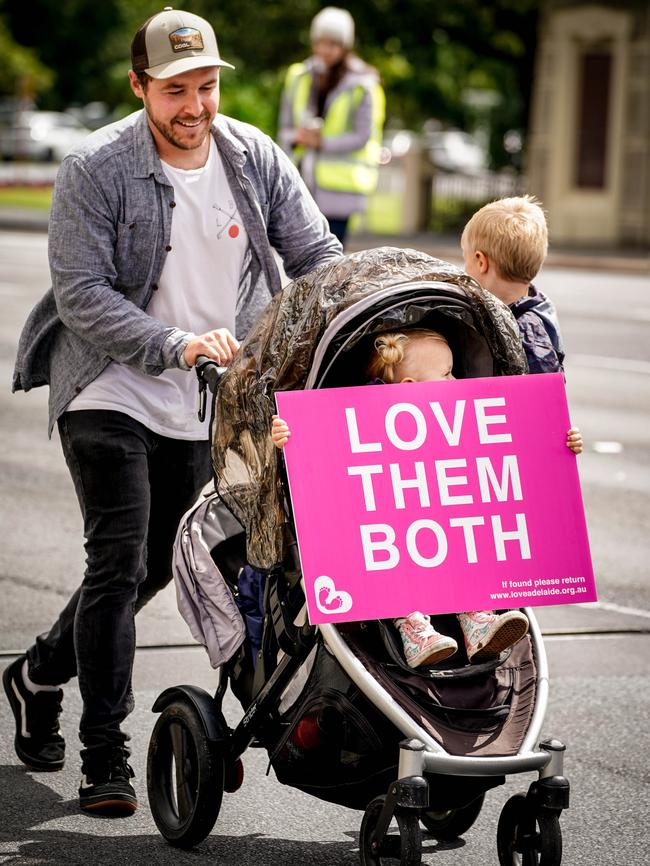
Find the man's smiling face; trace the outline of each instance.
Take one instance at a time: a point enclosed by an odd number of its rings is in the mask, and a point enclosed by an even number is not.
[[[219,107],[219,67],[208,67],[189,71],[166,79],[150,79],[143,88],[134,73],[130,73],[133,92],[142,99],[157,147],[162,158],[171,150],[175,148],[185,151],[196,150],[204,145]]]

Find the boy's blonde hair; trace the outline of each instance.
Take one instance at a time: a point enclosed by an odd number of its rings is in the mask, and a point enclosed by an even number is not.
[[[448,344],[446,338],[438,332],[427,329],[410,329],[404,332],[385,332],[376,337],[374,344],[374,350],[367,368],[367,374],[372,378],[378,378],[389,384],[398,381],[397,369],[406,356],[408,343],[418,340],[430,339]]]
[[[470,255],[477,251],[484,253],[495,267],[503,279],[519,282],[531,282],[540,270],[548,251],[548,233],[545,215],[540,202],[533,196],[526,196],[505,198],[489,203],[477,211],[466,224],[461,239],[462,250]]]

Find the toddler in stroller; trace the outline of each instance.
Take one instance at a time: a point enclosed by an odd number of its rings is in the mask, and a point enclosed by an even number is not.
[[[404,660],[397,636],[380,621],[312,626],[306,621],[299,560],[292,527],[291,503],[268,428],[274,390],[357,385],[369,349],[382,334],[414,328],[444,333],[453,354],[453,375],[458,377],[520,374],[527,371],[518,333],[507,309],[456,268],[414,251],[384,249],[349,255],[295,283],[272,303],[215,389],[213,408],[213,455],[217,492],[184,520],[179,530],[178,557],[198,571],[207,572],[206,550],[211,551],[212,575],[236,593],[238,570],[247,563],[266,573],[262,645],[254,666],[245,638],[212,661],[219,669],[219,684],[214,697],[193,686],[175,686],[159,696],[153,710],[161,713],[152,735],[148,765],[149,800],[159,830],[173,844],[189,847],[208,835],[218,816],[223,791],[234,791],[241,781],[241,756],[253,739],[266,749],[278,780],[322,799],[364,811],[359,843],[361,864],[373,865],[395,856],[403,866],[418,866],[422,855],[421,823],[439,840],[453,839],[467,831],[478,816],[487,790],[504,783],[506,775],[537,770],[538,778],[505,805],[496,835],[501,866],[520,863],[523,852],[552,866],[561,859],[560,812],[568,806],[569,785],[562,772],[563,745],[556,740],[539,743],[548,690],[548,671],[539,629],[531,610],[520,613],[529,623],[529,634],[495,657],[470,665],[456,617],[434,617],[435,632],[452,635],[460,647],[453,660],[413,669]],[[227,725],[220,706],[228,684],[245,712],[233,730]],[[209,543],[202,521],[212,511],[220,530]],[[218,514],[228,509],[234,528],[226,532]],[[232,604],[233,631],[242,625]],[[394,818],[400,835],[389,832]]]
[[[433,330],[413,329],[408,331],[383,333],[376,338],[366,371],[370,384],[440,381],[453,379],[453,356],[446,338]],[[463,637],[468,661],[477,663],[496,657],[521,639],[528,632],[528,621],[525,615],[516,609],[500,613],[484,610],[459,613],[458,618]],[[413,668],[435,664],[455,654],[459,646],[453,637],[439,633],[433,626],[428,615],[415,611],[408,616],[394,619],[404,646],[404,654],[408,665]],[[276,447],[283,448],[291,434],[286,421],[274,414],[272,423],[271,438]],[[568,431],[566,444],[576,455],[582,451],[582,440],[579,430],[574,427]]]

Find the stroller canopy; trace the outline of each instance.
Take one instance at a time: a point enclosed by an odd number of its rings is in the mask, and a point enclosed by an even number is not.
[[[446,334],[454,353],[454,373],[456,377],[523,374],[528,371],[516,322],[507,307],[454,265],[413,250],[384,247],[352,254],[320,267],[286,287],[271,303],[245,341],[222,379],[217,392],[212,433],[212,452],[217,492],[246,530],[248,562],[266,570],[283,561],[286,551],[284,496],[279,469],[279,455],[270,438],[271,415],[275,413],[274,391],[363,384],[361,356],[369,351],[368,340],[377,332],[415,326],[434,328]]]

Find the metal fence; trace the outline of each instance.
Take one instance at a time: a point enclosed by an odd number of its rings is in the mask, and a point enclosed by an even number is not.
[[[475,210],[490,201],[503,197],[521,195],[524,188],[524,180],[522,176],[510,171],[498,172],[486,172],[479,174],[460,174],[436,171],[432,180],[431,229],[438,232],[456,230],[462,227]]]

